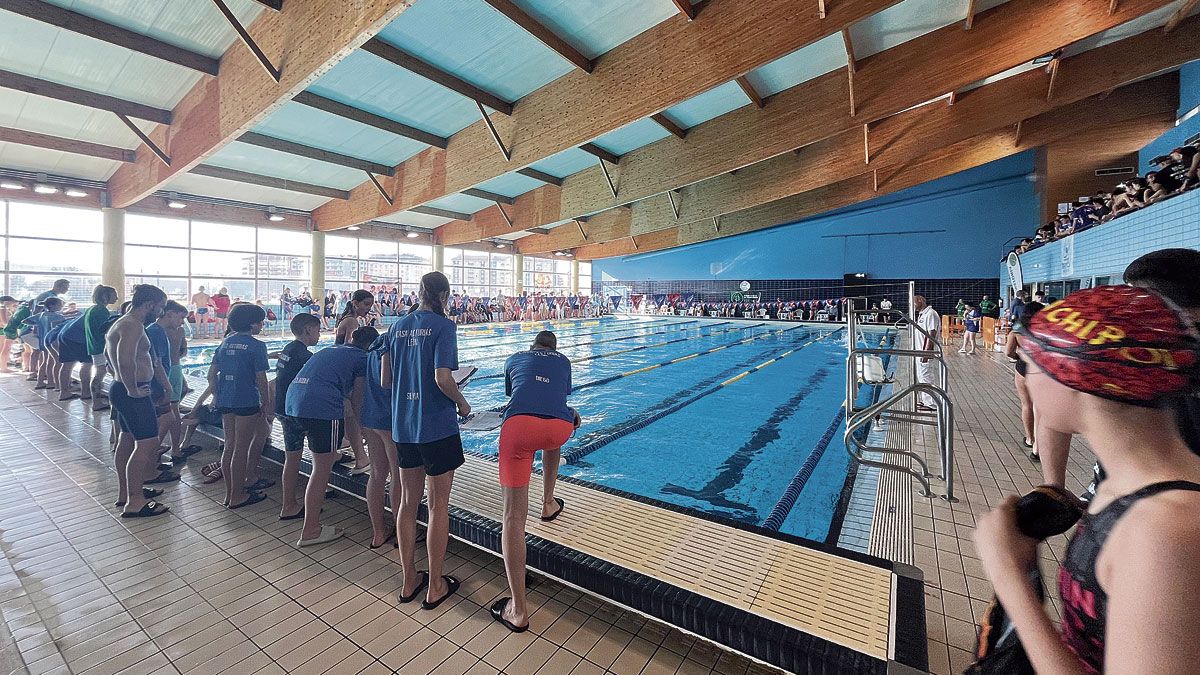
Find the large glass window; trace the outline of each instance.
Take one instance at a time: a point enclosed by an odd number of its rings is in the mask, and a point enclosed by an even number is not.
[[[555,258],[540,258],[525,256],[524,261],[524,286],[527,291],[536,292],[571,292],[570,276],[571,261],[567,259]]]
[[[452,248],[445,248],[444,259],[447,274],[454,292],[464,292],[474,297],[494,297],[499,294],[512,295],[512,280],[513,258],[512,254]]]

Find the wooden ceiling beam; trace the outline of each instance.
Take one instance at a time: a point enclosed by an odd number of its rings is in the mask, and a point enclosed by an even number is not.
[[[301,91],[293,98],[295,102],[384,131],[415,140],[439,148],[447,148],[448,139],[416,128],[319,95],[308,91]]]
[[[282,11],[283,7],[283,0],[254,0],[264,6],[274,11]]]
[[[148,153],[139,153],[136,162],[122,166],[108,181],[113,207],[126,207],[162,188],[174,176],[186,171],[251,129],[352,52],[354,48],[386,26],[413,4],[407,0],[357,0],[351,4],[334,0],[314,0],[289,4],[287,11],[263,13],[246,29],[263,51],[285,66],[279,83],[263,70],[256,57],[240,44],[234,44],[222,55],[220,74],[214,79],[201,80],[184,95],[171,114],[173,125],[153,130],[150,137],[171,154],[172,166],[166,167]]]
[[[118,147],[114,147],[86,141],[65,138],[18,129],[4,127],[0,127],[0,142],[4,142],[59,151],[74,154],[122,162],[134,162],[136,151]]]
[[[1176,29],[1200,4],[1200,0],[1187,0],[1183,5],[1179,7],[1173,15],[1172,15],[1163,29],[1163,33],[1169,33]]]
[[[964,23],[964,30],[969,30],[973,27],[976,11],[977,0],[969,0],[966,16]],[[1109,13],[1112,13],[1111,9]]]
[[[407,209],[411,212],[420,214],[453,219],[463,221],[471,221],[474,216],[472,214],[434,207],[424,206],[418,206]]]
[[[765,100],[757,91],[744,75],[735,78],[735,82],[755,107],[762,109],[765,105]]]
[[[454,135],[452,146],[443,151],[429,149],[407,160],[397,173],[406,177],[394,208],[381,204],[368,184],[356,187],[350,204],[327,204],[313,216],[322,229],[336,229],[380,217],[457,192],[590,141],[602,135],[666,109],[838,31],[900,2],[896,0],[841,0],[830,5],[829,17],[822,21],[814,15],[795,16],[794,0],[760,0],[750,3],[723,1],[706,4],[699,20],[704,23],[704,31],[686,21],[666,20],[598,57],[591,76],[576,69],[522,98],[514,107],[513,117],[494,120],[513,155],[509,162],[492,148],[495,144],[482,119]],[[652,84],[644,75],[653,73]]]
[[[593,143],[585,143],[578,148],[584,151],[610,163],[615,165],[620,164],[621,156],[611,152]]]
[[[680,13],[687,17],[689,21],[694,20],[696,16],[696,11],[695,7],[690,0],[672,0]]]
[[[199,164],[189,169],[189,173],[197,175],[221,179],[253,185],[273,188],[306,194],[344,200],[349,198],[348,192],[340,189],[317,185],[275,177],[262,175],[228,168]]]
[[[543,44],[585,72],[590,73],[593,68],[593,62],[555,33],[531,17],[510,0],[484,0],[491,6]]]
[[[92,17],[40,0],[0,0],[0,10],[4,10],[60,28],[134,51],[205,74],[216,75],[219,70],[219,60],[104,22]]]
[[[690,129],[686,145],[665,139],[622,156],[620,198],[612,198],[598,166],[564,178],[562,189],[541,197],[536,190],[517,199],[539,204],[538,208],[518,209],[517,222],[535,227],[643,200],[732,171],[853,130],[859,139],[854,153],[863,171],[863,124],[870,122],[871,163],[883,163],[897,145],[913,143],[921,134],[896,137],[885,130],[899,128],[902,112],[943,95],[994,73],[986,55],[995,50],[1003,53],[995,58],[1030,60],[1097,31],[1102,31],[1163,4],[1165,0],[1126,0],[1115,17],[1090,0],[1013,0],[981,14],[968,35],[957,24],[926,35],[857,63],[858,117],[847,115],[847,80],[842,72],[833,72],[774,95],[770,106],[760,110],[747,106]],[[1088,77],[1072,75],[1072,68],[1102,73],[1089,64],[1102,63],[1108,73],[1090,79],[1110,88],[1196,58],[1196,45],[1180,38],[1181,30],[1165,36],[1153,31],[1085,53],[1063,62],[1074,64],[1059,75],[1054,106],[1079,99],[1084,89],[1092,93]],[[926,75],[910,79],[903,64],[912,63],[912,73],[923,73],[925,58],[934,58],[953,73],[953,81]],[[990,85],[957,97],[955,106],[937,105],[942,111],[979,110],[980,92],[993,90]],[[1021,82],[1038,82],[1038,105],[1047,110],[1045,74],[1037,70],[1021,75]],[[897,81],[865,86],[877,80],[876,67],[895,74]],[[1062,22],[1054,18],[1064,11],[1073,11],[1080,21]],[[952,38],[956,46],[947,50],[941,43]],[[1005,102],[990,99],[994,107]],[[1014,99],[1026,106],[1029,99]]]
[[[512,115],[513,104],[425,61],[395,46],[376,38],[372,38],[362,45],[362,49],[369,53],[492,109],[507,115]]]
[[[388,176],[394,175],[394,168],[390,166],[278,138],[254,132],[248,132],[237,138],[238,142],[256,146],[328,163]]]
[[[13,72],[0,70],[0,87],[64,101],[92,108],[126,115],[126,116],[164,124],[170,124],[173,112],[138,103]]]
[[[563,183],[563,179],[548,173],[537,170],[529,167],[517,170],[517,173],[549,184],[557,187],[561,187]]]
[[[651,116],[652,120],[664,129],[673,135],[681,139],[686,137],[687,131],[674,122],[663,113],[658,113]]]
[[[515,198],[477,188],[470,188],[462,191],[462,194],[492,201],[511,205],[515,203]]]

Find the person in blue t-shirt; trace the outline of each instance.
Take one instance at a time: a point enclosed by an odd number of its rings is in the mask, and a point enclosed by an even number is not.
[[[302,429],[313,457],[313,468],[307,484],[304,500],[304,527],[296,546],[303,547],[327,543],[343,536],[343,529],[320,524],[320,515],[331,470],[338,457],[338,451],[345,434],[345,418],[356,416],[361,405],[366,367],[366,350],[379,335],[373,327],[360,327],[352,333],[349,344],[335,345],[312,354],[287,388],[285,412]]]
[[[977,337],[980,331],[980,326],[982,315],[980,308],[971,303],[966,303],[963,316],[964,326],[964,336],[962,346],[958,352],[970,355],[975,354],[977,345]]]
[[[505,391],[512,398],[505,410],[499,442],[499,478],[503,490],[504,510],[502,539],[505,568],[512,596],[498,599],[491,607],[492,616],[512,632],[524,632],[529,626],[525,587],[526,562],[525,527],[529,503],[529,484],[535,452],[543,452],[543,496],[540,516],[542,521],[554,521],[565,507],[563,500],[554,496],[561,447],[580,425],[580,416],[565,402],[572,390],[571,361],[557,350],[557,341],[554,332],[540,331],[529,350],[510,355],[505,364]]]
[[[56,349],[58,353],[57,357],[59,364],[57,381],[60,395],[58,400],[63,401],[77,398],[81,395],[73,386],[71,377],[74,366],[78,363],[87,363],[90,372],[90,357],[87,351],[84,317],[81,315],[62,324],[55,330],[58,334],[50,334],[52,348]]]
[[[392,413],[391,390],[382,386],[382,359],[388,348],[388,339],[386,335],[378,337],[367,351],[367,371],[359,420],[370,449],[368,455],[371,469],[367,487],[367,502],[373,533],[371,548],[380,548],[396,535],[396,523],[394,519],[389,519],[385,508],[386,482],[390,475],[392,488],[392,504],[398,504],[401,484],[396,445],[392,438]]]
[[[175,301],[168,301],[161,316],[146,327],[146,333],[151,345],[152,356],[161,363],[167,375],[167,381],[161,384],[156,378],[151,385],[155,401],[159,424],[160,442],[170,436],[171,442],[169,446],[171,463],[178,467],[187,459],[181,449],[183,434],[181,419],[175,394],[175,384],[171,379],[175,358],[169,332],[180,330],[188,312],[187,308]]]
[[[393,324],[388,333],[388,349],[381,360],[381,385],[392,392],[392,436],[397,445],[398,463],[401,470],[401,497],[397,523],[397,536],[404,579],[400,601],[409,603],[427,585],[423,608],[434,609],[459,588],[460,580],[441,574],[448,540],[448,505],[454,471],[465,462],[456,416],[466,417],[472,410],[453,379],[453,372],[459,366],[455,323],[446,316],[446,307],[450,297],[450,286],[445,274],[430,271],[421,278],[418,308]],[[429,492],[428,505],[429,514],[426,541],[429,569],[419,579],[415,565],[416,518],[427,476]]]
[[[34,355],[36,379],[35,389],[42,389],[53,388],[54,375],[57,369],[57,364],[48,348],[48,337],[54,328],[66,321],[61,312],[62,300],[56,296],[52,296],[43,301],[43,310],[33,317],[34,329],[37,342]]]
[[[225,506],[239,508],[260,502],[266,498],[265,493],[246,490],[245,482],[252,448],[261,444],[261,435],[267,432],[267,420],[272,410],[267,377],[268,362],[266,345],[254,337],[262,328],[266,312],[260,307],[245,302],[232,306],[227,314],[228,335],[215,352],[208,374],[209,386],[214,393],[215,405],[222,418],[224,445],[221,460],[221,470],[226,486]]]
[[[286,400],[288,389],[298,373],[313,355],[309,348],[319,343],[322,324],[321,319],[309,313],[297,313],[290,319],[290,328],[295,338],[278,353],[276,365],[276,377],[272,384],[275,416],[279,419],[283,434],[285,459],[281,477],[282,501],[279,520],[290,520],[304,518],[303,501],[297,499],[297,488],[304,441],[304,431],[299,422],[286,415]]]

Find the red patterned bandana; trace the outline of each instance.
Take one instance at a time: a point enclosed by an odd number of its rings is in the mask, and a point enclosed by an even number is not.
[[[1086,393],[1130,404],[1148,405],[1161,398],[1190,390],[1194,385],[1200,361],[1200,335],[1178,308],[1152,291],[1129,286],[1103,286],[1077,292],[1060,301],[1048,305],[1019,330],[1023,337],[1021,344],[1030,359],[1046,373],[1065,386]]]

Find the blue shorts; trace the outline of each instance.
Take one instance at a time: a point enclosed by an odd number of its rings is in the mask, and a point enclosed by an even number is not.
[[[135,440],[140,441],[158,437],[158,421],[153,401],[151,396],[135,398],[129,396],[126,388],[122,383],[114,381],[110,388],[110,400],[114,415],[122,431],[132,434]],[[145,386],[151,384],[147,382],[139,386]]]
[[[171,398],[171,402],[179,402],[182,398],[184,386],[184,377],[182,369],[179,364],[173,364],[168,374],[168,379],[172,387]]]
[[[59,340],[57,344],[59,351],[59,361],[62,363],[73,363],[80,362],[90,364],[91,359],[87,352],[86,345],[82,343],[77,343]]]

